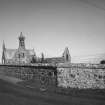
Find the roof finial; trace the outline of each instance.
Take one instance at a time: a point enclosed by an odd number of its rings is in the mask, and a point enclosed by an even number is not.
[[[20,37],[23,37],[22,31],[20,34]]]
[[[25,37],[24,37],[22,32],[20,32],[19,40],[20,39],[25,39]]]

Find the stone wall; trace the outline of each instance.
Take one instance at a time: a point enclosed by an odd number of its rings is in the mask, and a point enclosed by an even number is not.
[[[64,65],[59,65],[57,69],[58,74],[57,72],[58,79],[57,77],[58,81],[58,86],[60,87],[64,87],[69,88],[67,87],[76,88],[81,88],[79,89],[88,88],[95,88],[99,89],[100,87],[100,89],[105,88],[105,65],[100,65],[96,64],[98,65],[88,64],[72,64],[68,65],[66,64],[62,64]]]
[[[14,77],[24,80],[28,80],[33,78],[33,72],[34,70],[31,66],[31,68],[28,66],[24,66],[10,65],[0,65],[0,73],[4,74],[5,75]]]
[[[41,74],[42,76],[41,80],[42,79],[43,81],[43,77],[47,75],[50,80],[50,82],[51,84],[53,80],[53,85],[57,85],[58,87],[73,88],[78,88],[82,89],[86,88],[101,89],[105,88],[105,65],[87,64],[60,64],[55,66],[58,66],[56,67],[52,66],[44,65],[0,65],[0,73],[6,75],[22,79],[23,80],[30,80],[34,79],[34,80],[40,79]],[[39,80],[37,81],[41,82]],[[45,75],[42,74],[44,73]]]
[[[55,71],[56,73],[56,68],[48,65],[0,65],[0,74],[1,74],[14,77],[24,80],[41,79],[40,78],[40,76],[46,76],[50,78],[48,79],[54,78],[55,79],[56,78]]]
[[[54,91],[52,90],[56,89],[57,78],[56,75],[56,67],[51,66],[51,65],[36,64],[32,65],[34,64],[24,65],[11,65],[7,64],[9,65],[0,65],[0,74],[2,74],[8,76],[18,78],[22,80],[25,80],[19,84],[22,84],[24,86],[34,88],[38,90],[44,91],[47,90]]]

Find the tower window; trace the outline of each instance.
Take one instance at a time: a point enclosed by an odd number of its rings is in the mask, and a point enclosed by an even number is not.
[[[68,61],[68,53],[66,56],[66,60]]]

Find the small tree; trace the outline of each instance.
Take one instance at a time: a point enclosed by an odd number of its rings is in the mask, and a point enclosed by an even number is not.
[[[42,52],[41,57],[41,63],[45,62],[44,61],[44,54]]]
[[[105,64],[105,60],[102,60],[101,62],[100,60],[100,64]]]
[[[34,57],[33,55],[31,62],[32,63],[36,63],[35,55]]]

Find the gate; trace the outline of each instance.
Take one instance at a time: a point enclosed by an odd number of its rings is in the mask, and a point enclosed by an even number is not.
[[[36,84],[35,87],[37,84],[37,88],[39,88],[41,92],[42,91],[52,90],[56,87],[57,81],[57,72],[56,67],[53,67],[49,66],[51,67],[47,66],[48,67],[44,66],[40,66],[42,67],[38,67],[37,70],[37,75],[36,77],[36,72],[34,74],[34,81],[36,81],[35,84]],[[36,69],[35,67],[34,71],[36,71]]]
[[[46,91],[48,89],[49,81],[50,78],[48,74],[47,70],[42,70],[39,72],[39,76],[40,88],[41,91]]]

